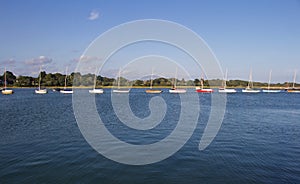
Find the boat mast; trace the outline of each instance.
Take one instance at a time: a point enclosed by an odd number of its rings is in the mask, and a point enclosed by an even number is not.
[[[224,89],[226,89],[227,85],[227,83],[226,85],[228,71],[226,67],[225,75],[224,82],[223,86],[224,84]]]
[[[174,87],[176,90],[177,80],[177,76],[178,68],[176,66],[176,69],[174,81]]]
[[[270,89],[271,78],[272,74],[272,70],[270,70],[269,76],[268,89],[269,91]]]
[[[65,80],[65,84],[64,89],[66,89],[67,85],[67,72],[68,68],[66,66],[66,73]]]
[[[96,76],[97,71],[95,74],[94,81],[94,91],[96,89],[96,85],[97,75]]]
[[[296,75],[297,73],[295,69],[294,73],[293,86],[293,90],[295,87],[296,79]]]
[[[251,85],[251,88],[253,88],[252,77],[252,67],[250,70],[249,78],[248,87],[247,87],[249,90]]]
[[[204,87],[204,81],[203,74],[202,72],[200,81],[201,89],[205,88]]]
[[[5,67],[4,78],[4,88],[6,91],[6,69]]]
[[[121,71],[121,67],[119,70],[118,83],[118,89],[120,89],[120,81]]]
[[[152,89],[153,82],[152,79],[153,71],[153,67],[152,70],[150,78],[150,89]]]
[[[39,86],[38,90],[42,89],[40,88],[41,78],[41,66],[40,66],[39,79]]]

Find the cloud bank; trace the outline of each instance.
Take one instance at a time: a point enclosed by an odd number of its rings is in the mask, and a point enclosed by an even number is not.
[[[34,66],[39,65],[43,65],[48,64],[52,62],[52,59],[45,56],[39,56],[38,58],[34,58],[26,61],[25,62],[26,65],[30,65]]]

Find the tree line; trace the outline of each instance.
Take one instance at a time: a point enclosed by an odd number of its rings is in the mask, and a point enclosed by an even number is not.
[[[23,87],[33,87],[38,86],[39,77],[24,76],[15,76],[11,71],[6,71],[6,82],[8,86]],[[68,86],[73,86],[73,84],[76,86],[93,86],[95,79],[95,74],[82,74],[74,72],[67,76],[67,87]],[[65,79],[66,75],[59,73],[47,73],[43,70],[40,74],[41,78],[41,85],[47,87],[59,87],[65,85]],[[125,86],[131,86],[146,87],[150,86],[150,80],[129,80],[120,76],[120,85]],[[110,78],[98,75],[96,79],[96,86],[100,87],[103,86],[116,86],[118,79]],[[164,78],[157,78],[153,80],[153,86],[172,86],[175,80],[173,77],[168,79]],[[200,79],[190,80],[181,79],[176,79],[177,86],[200,86]],[[240,80],[231,80],[227,81],[227,87],[240,87],[247,86],[248,81]],[[211,80],[203,80],[204,86],[221,86],[223,81],[219,79],[215,79]],[[283,83],[270,84],[271,86],[282,87],[288,87],[293,84],[287,82]],[[263,87],[267,87],[268,83],[254,82],[254,86]],[[4,73],[0,78],[0,83],[4,86]],[[296,87],[300,87],[300,85],[296,83]]]

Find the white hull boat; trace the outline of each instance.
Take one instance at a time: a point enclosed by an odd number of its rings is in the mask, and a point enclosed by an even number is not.
[[[3,95],[8,95],[13,94],[13,90],[7,89],[3,89],[2,92]]]
[[[4,78],[4,89],[2,89],[2,94],[5,95],[9,95],[13,94],[13,90],[9,89],[7,89],[6,84],[7,83],[6,78],[6,69],[5,67]]]
[[[63,89],[65,90],[60,90],[60,93],[65,94],[73,94],[73,90],[69,90]]]
[[[221,93],[234,93],[238,92],[234,89],[221,88],[221,90],[220,88],[218,92]]]
[[[130,89],[114,89],[113,92],[116,93],[129,93]]]
[[[269,75],[268,88],[263,90],[262,91],[262,92],[267,93],[277,93],[281,92],[281,90],[277,90],[273,89],[274,90],[270,89],[270,87],[272,74],[272,70],[271,69]]]
[[[39,85],[38,89],[35,90],[35,93],[38,94],[46,94],[47,93],[47,89],[41,89],[41,68],[40,66],[39,80]]]
[[[39,89],[35,90],[35,93],[38,94],[47,94],[47,89]]]
[[[225,76],[223,82],[223,87],[221,88],[219,88],[218,92],[221,93],[234,93],[238,92],[234,89],[227,89],[227,78],[228,72],[226,68]]]
[[[241,91],[244,93],[258,93],[262,91],[260,90],[253,89],[252,74],[252,70],[250,70],[249,79],[248,86],[244,89]]]
[[[245,93],[257,93],[262,92],[260,90],[250,89],[243,89],[242,92]]]
[[[268,89],[266,90],[262,90],[262,92],[267,93],[278,93],[282,91],[280,90],[272,90]]]
[[[176,66],[176,68],[175,77],[173,83],[173,88],[171,89],[169,89],[169,93],[176,94],[181,94],[186,93],[186,89],[181,89],[183,88],[178,89],[176,88],[177,82],[177,74],[178,70]]]
[[[93,89],[88,91],[90,92],[88,93],[95,94],[103,94],[104,92],[104,90],[102,89]]]
[[[169,93],[175,93],[179,94],[186,93],[186,89],[171,89],[170,88]]]

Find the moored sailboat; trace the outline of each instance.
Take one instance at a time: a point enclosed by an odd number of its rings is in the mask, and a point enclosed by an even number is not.
[[[252,73],[252,68],[250,71],[249,78],[248,86],[244,89],[243,88],[242,92],[247,93],[258,93],[261,91],[259,90],[253,89]]]
[[[72,89],[68,90],[67,87],[67,75],[68,77],[67,72],[67,67],[66,70],[65,83],[64,89],[60,90],[60,93],[65,94],[73,94],[73,90]]]
[[[169,93],[173,93],[178,94],[186,93],[186,89],[181,89],[183,88],[178,89],[176,85],[177,85],[177,74],[178,70],[176,66],[176,68],[175,77],[173,82],[173,86],[170,90],[169,88]]]
[[[294,74],[293,85],[291,89],[290,88],[286,90],[288,91],[286,92],[293,93],[300,93],[300,89],[298,89],[295,87],[296,79],[297,72],[295,70]]]
[[[111,92],[118,93],[129,93],[130,89],[125,88],[121,88],[120,86],[121,74],[121,69],[119,69],[118,78],[117,80],[118,84],[118,88],[117,89],[113,89],[113,91]]]
[[[282,91],[280,90],[270,89],[271,79],[272,75],[272,71],[271,69],[269,75],[268,88],[263,90],[261,90],[265,93],[277,93]]]
[[[144,92],[152,94],[157,94],[162,93],[162,90],[156,89],[152,89],[153,87],[153,78],[152,80],[153,74],[153,69],[152,67],[152,72],[150,78],[150,89],[148,89]]]
[[[47,93],[47,89],[41,89],[41,66],[40,68],[39,79],[39,83],[38,81],[39,85],[38,89],[35,90],[35,93],[38,94],[46,94]]]
[[[94,88],[91,90],[89,90],[89,93],[94,94],[102,94],[104,92],[103,89],[97,89],[96,86],[97,76],[95,73],[94,82]]]
[[[228,89],[227,86],[226,82],[227,80],[227,74],[228,72],[226,68],[225,76],[223,82],[223,87],[221,88],[219,88],[219,93],[235,93],[238,92],[234,89]]]
[[[7,89],[7,85],[6,74],[6,69],[5,67],[4,78],[4,89],[2,89],[2,94],[5,95],[9,95],[13,94],[13,90],[9,89]]]

